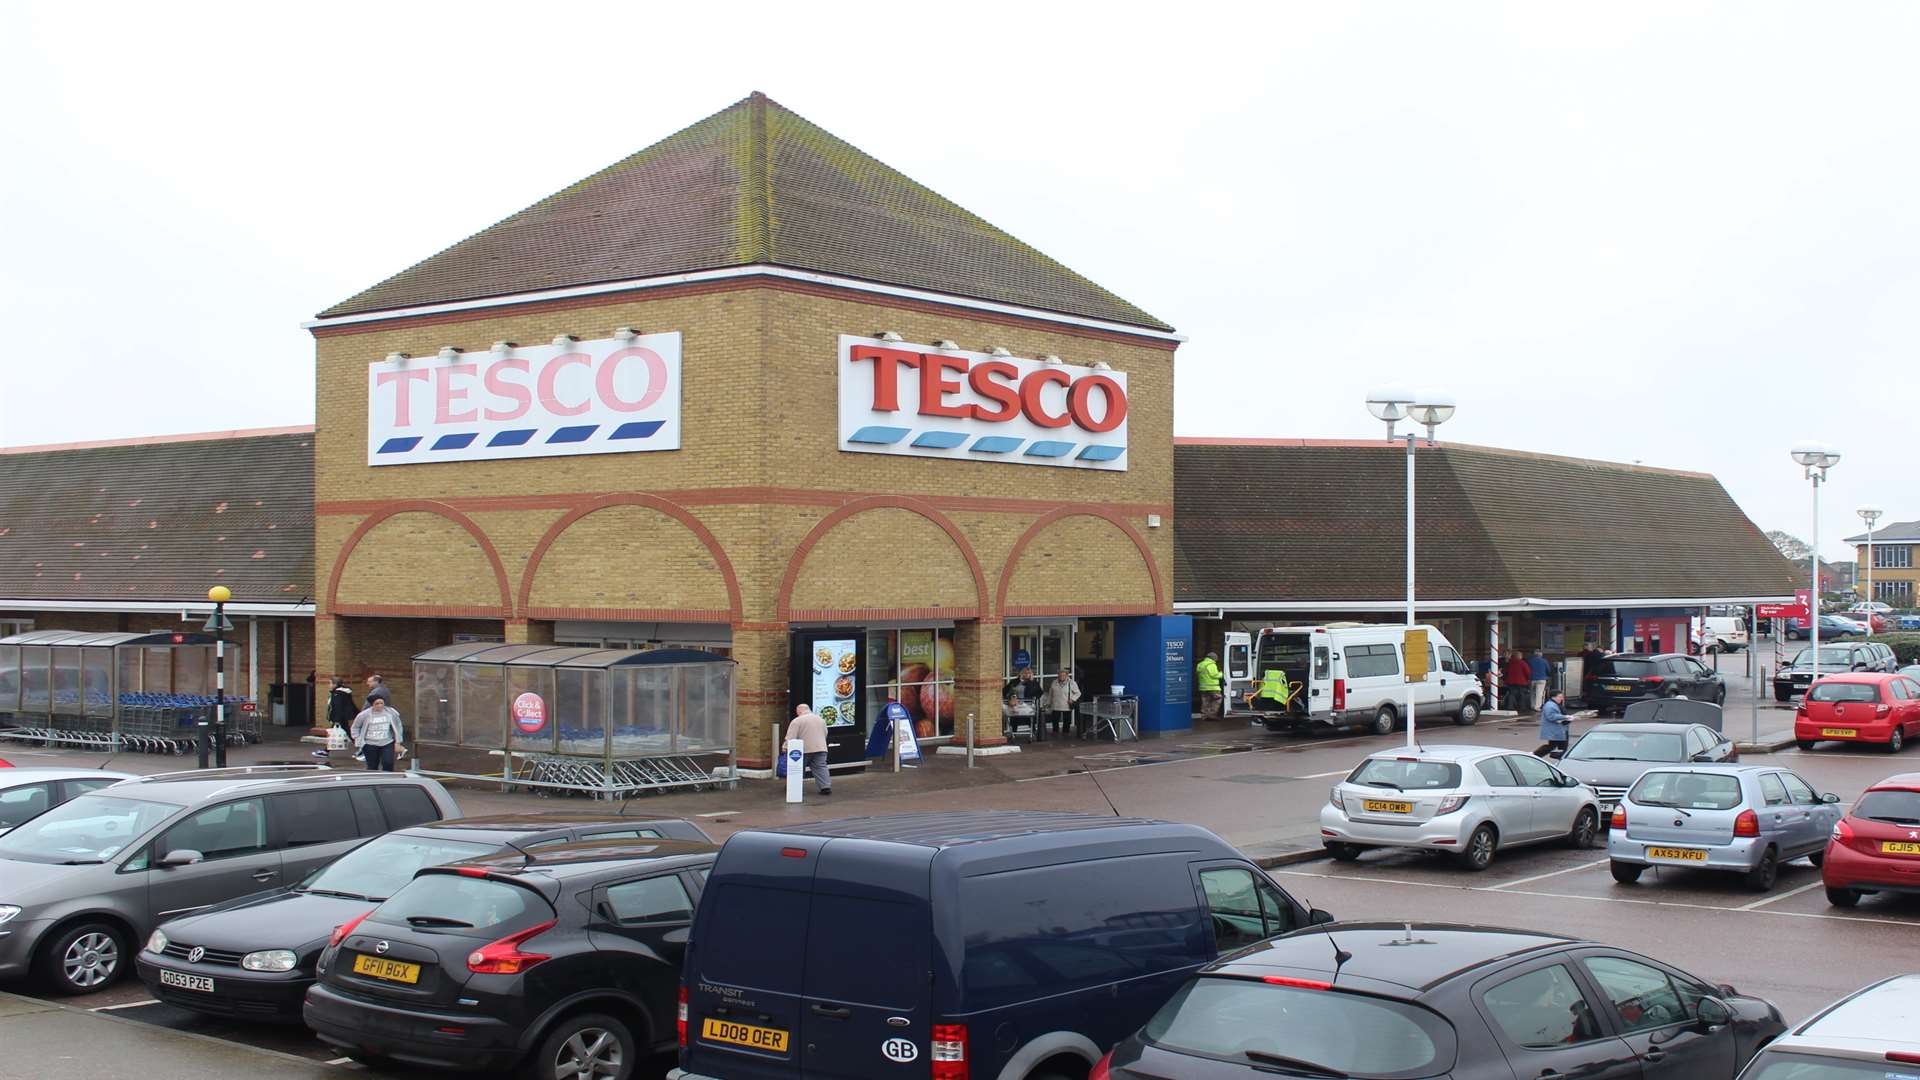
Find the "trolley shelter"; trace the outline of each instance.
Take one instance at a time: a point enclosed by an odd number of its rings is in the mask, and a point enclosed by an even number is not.
[[[192,749],[200,722],[209,720],[215,700],[215,638],[193,633],[102,633],[44,630],[0,638],[0,739],[181,754]],[[227,697],[230,742],[258,741],[258,717],[243,699]]]
[[[487,780],[609,798],[647,790],[732,782],[735,772],[735,661],[717,654],[691,649],[625,650],[526,644],[464,643],[434,649],[414,657],[416,717],[409,719],[420,772],[435,776]]]

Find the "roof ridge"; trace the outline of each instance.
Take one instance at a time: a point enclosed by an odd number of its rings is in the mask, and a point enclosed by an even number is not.
[[[268,437],[284,435],[312,434],[316,429],[314,424],[147,436],[133,436],[109,439],[0,447],[0,455],[27,454],[144,445]]]

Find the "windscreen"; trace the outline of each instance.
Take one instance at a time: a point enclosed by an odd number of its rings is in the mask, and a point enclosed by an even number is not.
[[[116,855],[181,809],[175,804],[89,794],[78,797],[35,818],[0,838],[0,857],[44,863],[80,864],[101,862]]]
[[[1874,684],[1825,680],[1817,683],[1808,694],[1808,700],[1816,702],[1841,703],[1876,703],[1880,701],[1880,688]]]
[[[1208,977],[1189,981],[1142,1030],[1144,1039],[1160,1048],[1301,1075],[1335,1075],[1373,1079],[1428,1076],[1450,1069],[1455,1057],[1455,1037],[1450,1025],[1438,1015],[1411,1004],[1338,991],[1297,988],[1238,978]]]
[[[1438,761],[1404,760],[1396,758],[1372,758],[1363,762],[1348,778],[1349,783],[1370,786],[1389,787],[1404,791],[1450,789],[1459,787],[1462,774],[1460,766],[1452,762]]]
[[[1823,668],[1831,670],[1836,667],[1849,665],[1852,651],[1844,647],[1822,647],[1819,651],[1819,662]],[[1791,666],[1798,668],[1809,668],[1812,663],[1813,649],[1803,649],[1795,657]]]
[[[1853,808],[1852,815],[1864,819],[1902,825],[1920,825],[1920,792],[1901,790],[1872,790],[1862,795]]]
[[[501,934],[512,933],[555,917],[545,899],[529,889],[499,881],[447,873],[434,873],[417,876],[371,914],[372,921],[429,930]]]
[[[1600,761],[1605,760],[1628,760],[1673,763],[1687,760],[1679,732],[1641,732],[1596,730],[1588,733],[1564,756],[1568,760]]]
[[[445,864],[488,854],[494,850],[493,845],[434,837],[419,837],[396,833],[378,837],[346,854],[327,866],[301,887],[302,891],[375,901],[388,899],[407,884],[420,868]]]
[[[1659,674],[1659,665],[1652,661],[1635,659],[1602,658],[1594,665],[1594,673],[1600,677],[1639,678]]]
[[[1644,775],[1631,789],[1628,797],[1636,804],[1702,810],[1727,810],[1739,805],[1743,798],[1738,777],[1733,775],[1692,772],[1666,772],[1654,771]]]
[[[1740,1076],[1744,1080],[1904,1080],[1918,1074],[1902,1069],[1890,1069],[1887,1062],[1821,1056],[1817,1051],[1805,1053],[1771,1050],[1761,1054]]]

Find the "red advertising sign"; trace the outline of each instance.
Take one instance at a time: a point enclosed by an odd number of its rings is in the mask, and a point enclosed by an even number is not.
[[[1807,619],[1810,606],[1810,592],[1806,590],[1798,590],[1795,594],[1795,602],[1791,604],[1760,604],[1756,606],[1756,618]]]
[[[526,692],[517,696],[512,703],[511,709],[514,722],[521,732],[529,734],[537,733],[545,726],[547,719],[546,706],[541,696],[532,692]]]

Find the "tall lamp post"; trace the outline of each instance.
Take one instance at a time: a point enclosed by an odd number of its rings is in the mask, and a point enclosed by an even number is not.
[[[202,628],[215,636],[216,654],[214,724],[211,732],[215,767],[224,768],[227,761],[225,683],[224,657],[225,633],[233,629],[233,623],[224,615],[224,606],[231,598],[230,588],[223,586],[213,586],[207,595],[214,605],[214,611]],[[206,767],[205,744],[203,740],[199,765]]]
[[[1869,633],[1872,631],[1872,619],[1875,612],[1874,602],[1877,598],[1874,593],[1872,573],[1873,567],[1873,532],[1878,519],[1884,513],[1879,507],[1871,505],[1859,507],[1856,512],[1866,525],[1867,532],[1866,559],[1866,596]]]
[[[1802,443],[1795,446],[1791,452],[1793,459],[1802,466],[1813,487],[1812,549],[1809,557],[1811,582],[1808,617],[1811,665],[1809,689],[1819,677],[1820,609],[1819,506],[1819,492],[1828,470],[1840,460],[1841,455],[1821,443]]]
[[[1445,394],[1411,392],[1395,388],[1376,391],[1368,395],[1367,406],[1372,415],[1388,424],[1388,441],[1395,439],[1395,425],[1402,420],[1410,421],[1406,435],[1406,631],[1402,650],[1403,672],[1410,672],[1415,664],[1409,647],[1416,624],[1415,451],[1418,435],[1411,425],[1415,423],[1426,426],[1428,446],[1433,446],[1436,426],[1451,418],[1456,409],[1453,398]],[[1408,677],[1406,683],[1405,721],[1408,747],[1417,745],[1417,691],[1420,683]]]

